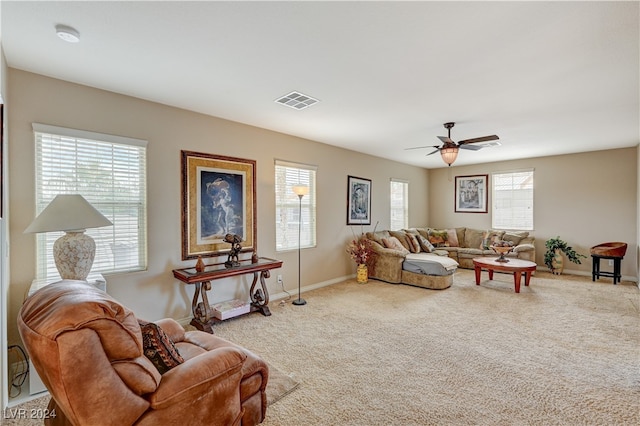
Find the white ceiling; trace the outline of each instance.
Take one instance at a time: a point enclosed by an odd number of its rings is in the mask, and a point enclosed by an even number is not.
[[[639,2],[217,2],[15,2],[1,1],[2,43],[8,65],[15,68],[203,113],[427,168],[445,167],[439,155],[424,156],[433,150],[404,151],[409,147],[441,144],[437,136],[447,134],[442,123],[454,120],[453,141],[497,133],[503,146],[460,152],[456,165],[635,146],[640,142],[640,63]],[[296,90],[319,99],[319,103],[301,112],[275,103],[276,98]],[[55,24],[69,25],[80,31],[81,43],[63,43],[55,34]]]

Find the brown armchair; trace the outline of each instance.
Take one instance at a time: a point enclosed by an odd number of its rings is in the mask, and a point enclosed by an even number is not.
[[[46,420],[44,424],[59,425],[199,425],[253,425],[263,422],[266,410],[266,386],[268,378],[268,365],[252,352],[216,336],[199,331],[185,331],[175,320],[166,319],[156,322],[173,342],[184,362],[162,374],[143,353],[143,339],[139,323],[133,313],[100,290],[80,281],[64,280],[46,286],[27,299],[18,316],[18,328],[33,365],[52,395],[48,409],[56,411],[56,416]]]

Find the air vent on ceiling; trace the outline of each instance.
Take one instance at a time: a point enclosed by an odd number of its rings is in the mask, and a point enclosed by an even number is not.
[[[276,102],[290,107],[295,109],[300,110],[304,109],[320,101],[319,100],[304,94],[294,91],[276,100]]]

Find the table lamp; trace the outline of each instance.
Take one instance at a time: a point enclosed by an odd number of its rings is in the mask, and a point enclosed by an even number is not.
[[[24,231],[24,233],[37,233],[57,231],[65,231],[65,234],[55,241],[53,249],[53,254],[56,266],[62,279],[85,280],[89,274],[95,255],[95,243],[92,237],[84,233],[86,229],[112,225],[112,223],[90,204],[85,198],[78,194],[59,194],[53,200]]]

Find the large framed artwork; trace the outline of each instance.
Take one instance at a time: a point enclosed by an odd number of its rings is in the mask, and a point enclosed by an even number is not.
[[[488,195],[488,175],[457,176],[455,178],[455,212],[478,213],[487,213]]]
[[[233,234],[241,236],[241,252],[257,251],[256,192],[256,161],[201,153],[181,150],[182,188],[182,260],[204,257],[220,256],[231,251],[231,244],[224,241],[226,234]]]
[[[348,176],[347,220],[347,225],[371,225],[371,180],[352,176]]]

